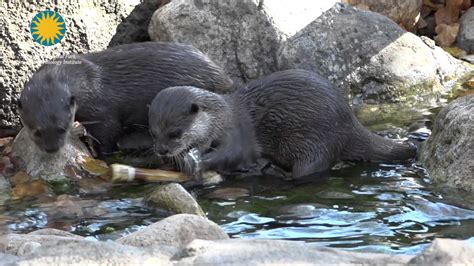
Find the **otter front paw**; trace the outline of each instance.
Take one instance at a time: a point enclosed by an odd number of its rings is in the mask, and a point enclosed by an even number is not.
[[[184,156],[183,161],[183,163],[181,171],[185,174],[189,176],[194,178],[194,179],[197,183],[201,184],[203,179],[203,172],[202,165],[201,152],[196,149],[192,149]]]
[[[87,132],[85,128],[80,122],[76,121],[74,122],[73,122],[71,131],[72,135],[78,138],[79,138],[83,137],[87,135]]]

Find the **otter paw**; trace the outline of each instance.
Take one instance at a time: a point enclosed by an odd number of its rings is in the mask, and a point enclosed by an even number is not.
[[[80,122],[76,121],[74,121],[72,127],[71,132],[73,136],[75,136],[79,138],[83,137],[87,135],[87,132],[85,128]]]
[[[181,171],[185,174],[193,178],[196,182],[201,183],[202,183],[203,177],[202,165],[202,161],[200,152],[196,149],[192,149],[187,153],[186,154],[183,159],[183,163]]]

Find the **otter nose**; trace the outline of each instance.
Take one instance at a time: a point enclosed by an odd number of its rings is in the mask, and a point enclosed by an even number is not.
[[[169,150],[164,148],[161,148],[157,150],[158,154],[163,156],[168,154],[169,152]]]
[[[45,151],[48,153],[54,153],[58,151],[60,149],[58,148],[45,148]]]

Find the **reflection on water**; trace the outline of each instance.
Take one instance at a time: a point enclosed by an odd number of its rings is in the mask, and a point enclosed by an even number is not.
[[[235,238],[259,238],[304,240],[320,246],[338,247],[362,251],[414,254],[420,252],[435,237],[446,237],[466,239],[474,236],[474,211],[454,205],[449,202],[466,199],[461,195],[452,195],[450,200],[443,199],[436,189],[426,182],[423,169],[417,165],[399,165],[381,164],[379,165],[354,165],[332,172],[329,178],[315,182],[293,185],[292,183],[276,181],[269,178],[233,180],[222,186],[246,188],[251,192],[250,196],[244,196],[232,201],[224,200],[200,200],[211,219],[221,224],[225,231]]]
[[[424,174],[424,169],[417,165],[366,164],[362,165],[346,165],[341,169],[332,171],[330,177],[317,180],[301,180],[290,182],[267,177],[231,179],[216,187],[201,191],[198,199],[210,219],[221,225],[224,230],[234,238],[254,238],[304,240],[314,245],[344,248],[353,250],[411,254],[419,253],[436,237],[444,237],[474,240],[474,211],[470,209],[474,200],[472,195],[464,195],[459,191],[442,191],[428,183]],[[0,207],[0,232],[27,232],[41,228],[52,227],[103,240],[117,238],[171,215],[164,211],[143,206],[142,197],[150,185],[137,185],[116,185],[106,193],[88,195],[62,196],[53,202],[28,201],[14,201]]]

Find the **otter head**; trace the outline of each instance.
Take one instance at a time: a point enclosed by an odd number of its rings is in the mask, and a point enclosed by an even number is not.
[[[18,102],[18,107],[22,124],[27,130],[30,137],[33,141],[40,149],[49,153],[53,153],[59,150],[66,142],[67,135],[71,128],[73,123],[76,106],[75,99],[69,90],[66,83],[59,81],[50,73],[44,73],[40,69],[26,84]]]
[[[192,148],[205,148],[209,146],[213,139],[219,135],[222,127],[222,123],[218,117],[221,112],[224,117],[222,108],[226,106],[225,102],[220,95],[193,87],[183,86],[181,87],[170,87],[158,93],[152,102],[149,112],[149,123],[151,134],[154,140],[154,145],[155,153],[159,156],[175,157]]]

